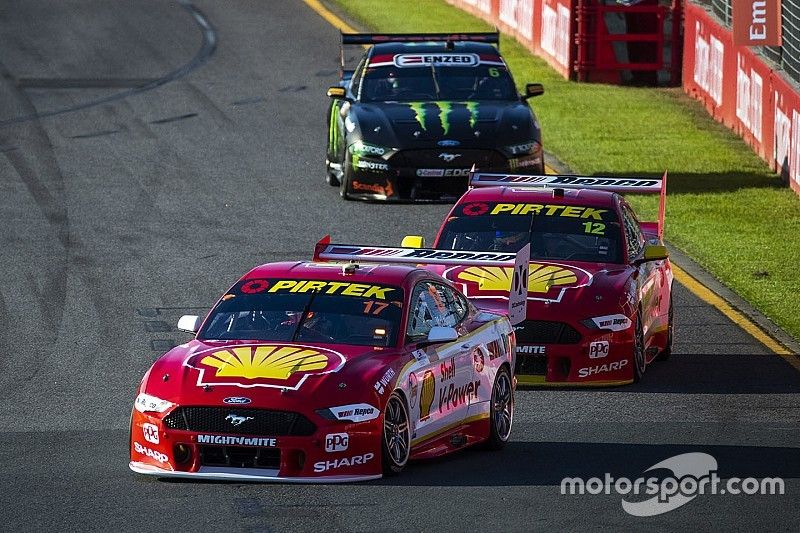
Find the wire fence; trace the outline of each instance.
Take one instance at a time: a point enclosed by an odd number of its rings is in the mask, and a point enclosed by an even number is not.
[[[800,84],[800,0],[781,0],[782,22],[782,45],[778,47],[758,47],[764,56],[782,68],[790,78]],[[713,13],[729,28],[732,24],[732,10],[733,0],[695,0],[699,4],[710,6]]]

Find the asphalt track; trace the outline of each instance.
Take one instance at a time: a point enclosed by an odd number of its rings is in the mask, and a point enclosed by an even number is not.
[[[650,367],[641,385],[605,390],[520,390],[512,443],[501,453],[464,452],[444,459],[410,465],[401,477],[356,485],[324,486],[167,482],[136,476],[127,469],[127,425],[134,391],[143,373],[166,346],[185,339],[172,327],[181,313],[206,309],[225,286],[258,262],[309,257],[316,239],[329,232],[339,241],[397,244],[405,233],[421,232],[430,238],[448,206],[390,206],[343,202],[323,181],[325,88],[335,81],[338,56],[337,32],[302,2],[117,0],[1,0],[0,9],[0,433],[0,530],[239,530],[424,530],[428,531],[578,529],[800,530],[797,494],[800,489],[800,373],[683,287],[676,287],[677,353],[670,361]],[[637,476],[657,462],[683,452],[707,452],[718,460],[720,477],[784,477],[785,496],[700,496],[675,511],[643,519],[625,514],[616,495],[561,496],[559,486],[563,476]]]

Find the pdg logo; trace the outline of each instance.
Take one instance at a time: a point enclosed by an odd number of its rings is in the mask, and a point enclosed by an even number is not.
[[[349,437],[347,433],[326,434],[325,441],[325,450],[329,453],[344,451],[348,449]]]

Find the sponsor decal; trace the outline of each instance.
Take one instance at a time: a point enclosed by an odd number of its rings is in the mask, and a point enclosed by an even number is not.
[[[589,358],[594,359],[607,357],[609,353],[610,345],[608,341],[596,341],[589,344]]]
[[[377,146],[369,144],[359,141],[358,141],[350,145],[349,149],[350,153],[358,154],[363,155],[377,155],[379,156],[385,154],[386,150],[384,147]]]
[[[354,180],[351,185],[354,190],[359,191],[365,191],[383,195],[388,197],[394,195],[393,187],[390,181],[386,180],[383,185],[371,183],[365,183]]]
[[[380,413],[379,410],[371,405],[364,403],[359,404],[353,404],[331,408],[330,410],[335,418],[342,421],[359,422],[369,421],[378,418]]]
[[[455,362],[455,358],[450,358],[449,362],[447,361],[440,363],[440,382],[443,383],[455,377],[456,369]]]
[[[445,139],[437,142],[438,147],[439,146],[446,147],[455,147],[460,145],[461,144],[459,141],[455,140],[449,140]]]
[[[409,402],[412,409],[416,406],[418,393],[418,380],[416,374],[412,372],[409,375],[408,381],[409,391]]]
[[[471,53],[446,53],[444,54],[398,54],[394,56],[393,61],[394,65],[401,68],[435,66],[470,67],[477,66],[480,62],[480,58],[477,54]]]
[[[389,165],[386,163],[376,162],[360,159],[355,163],[356,168],[364,170],[379,171],[385,171],[389,170]]]
[[[487,350],[490,360],[505,356],[507,352],[506,341],[509,337],[505,334],[501,334],[501,338],[493,340],[487,344]]]
[[[508,160],[508,164],[511,171],[523,168],[533,167],[537,167],[541,164],[541,160],[538,156],[534,158],[526,158],[522,159],[518,158],[513,158]]]
[[[588,320],[592,323],[599,329],[604,329],[614,331],[622,331],[627,329],[632,326],[632,321],[626,316],[622,314],[614,314],[612,315],[607,315],[598,317],[594,317]]]
[[[533,0],[500,0],[499,5],[499,17],[501,21],[507,24],[516,31],[525,39],[529,40],[532,38],[533,24]]]
[[[254,420],[254,417],[244,416],[237,415],[233,413],[226,415],[225,420],[229,422],[234,426],[238,426],[250,420]]]
[[[420,421],[425,420],[429,418],[432,405],[435,398],[436,382],[433,372],[428,370],[423,374],[422,385],[420,395]]]
[[[362,455],[358,455],[348,458],[335,459],[327,461],[321,461],[314,463],[314,473],[320,473],[333,469],[337,469],[343,467],[348,467],[362,465],[366,464],[376,456],[372,453],[366,453]]]
[[[251,402],[250,398],[244,397],[228,397],[223,399],[223,403],[233,405],[243,405],[250,404]]]
[[[411,352],[416,361],[426,365],[431,361],[425,351],[426,350],[418,349]]]
[[[522,215],[532,215],[557,216],[598,220],[603,221],[602,215],[609,210],[586,207],[549,204],[513,203],[497,203],[488,214],[493,215],[503,214]]]
[[[346,451],[348,449],[349,439],[349,435],[346,433],[335,433],[325,435],[325,451],[330,453]]]
[[[415,119],[423,131],[428,131],[429,126],[428,119],[433,117],[434,112],[438,118],[438,123],[442,130],[442,135],[447,135],[451,126],[451,119],[454,114],[463,114],[463,110],[467,112],[466,119],[471,129],[474,129],[478,120],[479,104],[476,102],[454,102],[438,101],[436,102],[413,102],[406,104],[413,113]]]
[[[417,169],[415,174],[419,177],[464,177],[469,176],[471,169],[469,168],[463,168],[459,169],[455,168],[448,168],[446,169]]]
[[[542,355],[546,355],[546,347],[539,345],[527,345],[523,346],[516,346],[516,353],[519,354]]]
[[[197,437],[197,443],[202,444],[230,445],[241,446],[266,447],[277,447],[277,438],[254,437],[250,437],[223,435],[199,434]]]
[[[628,360],[621,360],[621,361],[579,369],[578,376],[582,378],[588,377],[594,375],[617,371],[628,365]]]
[[[737,0],[732,10],[733,41],[735,45],[744,46],[780,46],[782,41],[781,37],[781,0]]]
[[[318,255],[319,259],[333,260],[337,261],[353,259],[358,260],[365,260],[364,256],[379,257],[391,257],[391,262],[420,263],[418,262],[454,263],[458,264],[466,261],[471,263],[486,262],[493,263],[513,262],[517,254],[505,253],[466,251],[453,251],[429,249],[411,249],[405,248],[371,247],[366,248],[333,244],[325,247]],[[352,294],[368,298],[366,291],[362,290],[362,294]],[[350,285],[342,282],[330,282],[334,285]],[[375,298],[384,299],[376,294]],[[364,284],[360,287],[369,287]]]
[[[553,263],[542,264],[536,263],[530,263],[528,273],[528,300],[535,300],[560,301],[566,289],[580,287],[590,284],[592,277],[588,272],[577,267]],[[445,276],[449,279],[461,285],[467,297],[486,298],[495,297],[508,298],[513,278],[513,267],[485,266],[470,266],[468,267],[455,267],[446,271]]]
[[[392,368],[388,368],[380,380],[374,384],[374,389],[381,395],[383,395],[387,386],[388,386],[391,380],[396,374]]]
[[[134,442],[134,448],[136,452],[140,454],[145,455],[161,463],[167,463],[168,459],[167,455],[163,453],[142,445],[138,442]]]
[[[440,413],[468,403],[471,399],[477,399],[478,395],[478,390],[481,383],[479,380],[457,387],[453,382],[447,387],[442,388],[439,392],[438,408]]]
[[[331,281],[307,280],[280,280],[274,281],[268,292],[271,293],[282,293],[286,292],[295,293],[318,292],[325,294],[333,294],[343,296],[351,296],[384,300],[387,299],[387,294],[395,290],[394,288],[363,284]]]
[[[199,371],[197,385],[228,385],[242,387],[270,387],[297,390],[310,375],[320,375],[338,371],[344,363],[345,359],[340,353],[327,349],[296,344],[292,345],[268,344],[264,345],[248,344],[217,348],[211,348],[192,355],[186,361],[186,365]]]
[[[258,293],[263,292],[269,287],[269,281],[264,279],[252,279],[254,280],[249,280],[243,283],[240,289],[242,293],[247,294],[254,294]]]
[[[618,177],[610,177],[563,175],[538,175],[534,176],[509,174],[476,173],[471,182],[473,186],[522,186],[527,187],[531,185],[553,187],[574,188],[596,188],[612,190],[619,192],[633,192],[640,191],[655,192],[660,191],[662,179],[658,178]],[[534,211],[535,214],[554,214],[552,213],[542,213]],[[512,214],[528,214],[516,212]]]
[[[151,443],[155,444],[159,444],[160,439],[159,434],[158,427],[151,423],[144,423],[142,426],[143,436],[145,440]]]
[[[473,352],[473,362],[475,371],[479,373],[483,371],[485,364],[485,360],[483,352],[480,348],[476,348]]]
[[[569,7],[557,3],[557,10],[545,3],[542,7],[542,18],[540,43],[543,50],[548,54],[555,59],[557,63],[564,67],[569,67],[569,52],[571,37],[570,24],[571,26],[571,15]]]
[[[751,68],[748,73],[744,67],[746,63],[745,58],[742,54],[737,54],[737,77],[736,116],[758,141],[762,143],[762,113],[763,79],[756,71]]]
[[[489,204],[481,202],[476,203],[470,203],[462,205],[462,213],[467,216],[478,216],[486,214],[489,210]]]

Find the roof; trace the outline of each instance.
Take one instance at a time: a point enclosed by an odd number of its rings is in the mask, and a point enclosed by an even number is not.
[[[448,49],[445,41],[438,42],[408,43],[393,42],[381,43],[373,45],[373,54],[418,53],[456,52],[479,53],[499,55],[498,49],[493,45],[488,43],[470,42],[462,42],[456,41],[452,43],[452,49]]]
[[[502,187],[485,187],[470,189],[461,198],[457,204],[463,204],[469,202],[504,202],[545,203],[550,204],[603,207],[615,210],[617,194],[613,192],[593,189],[562,189],[564,193],[563,197],[556,197],[553,192],[555,188],[518,188]]]
[[[344,265],[335,263],[315,262],[278,262],[256,266],[241,279],[267,278],[310,279],[345,281],[350,283],[381,284],[396,286],[402,286],[408,277],[415,272],[425,272],[413,265],[362,264],[351,274],[343,274],[342,269]]]

